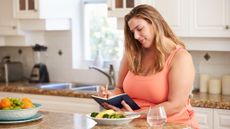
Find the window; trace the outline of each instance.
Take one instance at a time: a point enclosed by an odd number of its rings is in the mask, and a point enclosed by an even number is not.
[[[114,17],[108,17],[107,14],[107,5],[105,0],[85,0],[83,6],[84,4],[83,13],[84,21],[83,32],[84,30],[83,37],[84,37],[83,42],[84,42],[82,56],[84,61],[91,62],[91,65],[95,59],[97,55],[97,54],[99,50],[104,60],[104,67],[106,67],[111,63],[117,63],[122,56],[123,52],[123,30],[119,30],[116,28],[117,24],[117,19]]]

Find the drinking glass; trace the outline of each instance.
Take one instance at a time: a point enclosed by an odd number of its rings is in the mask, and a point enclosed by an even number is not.
[[[163,106],[155,107],[156,106],[151,106],[148,111],[147,116],[147,122],[150,126],[151,127],[162,128],[163,126],[167,121],[167,116],[165,110]]]

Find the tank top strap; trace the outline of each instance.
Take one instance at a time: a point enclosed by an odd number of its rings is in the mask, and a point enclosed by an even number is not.
[[[183,49],[182,46],[178,45],[176,45],[176,49],[172,51],[166,60],[166,63],[165,63],[167,67],[169,66],[172,60],[175,55],[179,50]]]

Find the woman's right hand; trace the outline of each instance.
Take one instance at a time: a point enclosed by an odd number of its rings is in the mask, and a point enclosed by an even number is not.
[[[98,93],[98,96],[105,98],[108,98],[114,95],[113,94],[111,91],[107,90],[105,86],[100,86]]]

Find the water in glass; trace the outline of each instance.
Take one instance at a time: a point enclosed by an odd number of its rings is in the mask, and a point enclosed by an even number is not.
[[[147,116],[147,120],[148,124],[152,127],[161,127],[165,124],[167,120],[167,116],[165,111],[164,108],[165,107],[159,106],[161,107],[157,107],[151,106],[149,109]]]

